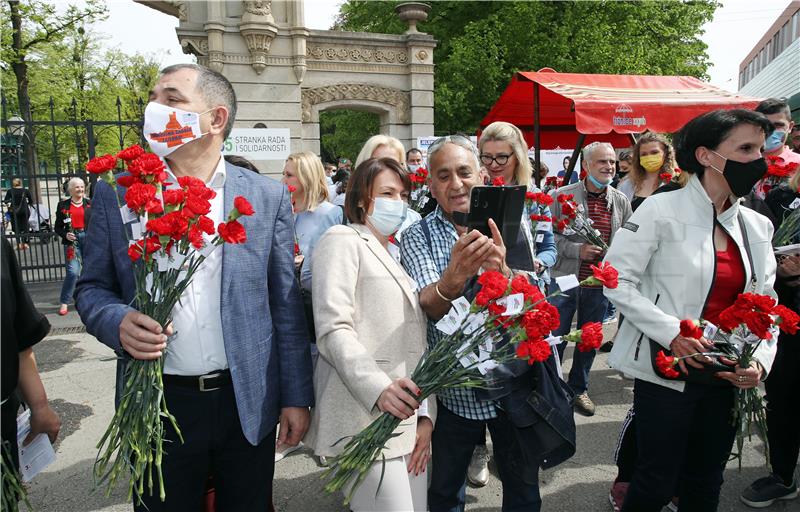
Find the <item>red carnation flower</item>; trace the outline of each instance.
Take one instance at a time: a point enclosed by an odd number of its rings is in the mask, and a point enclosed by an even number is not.
[[[186,189],[197,187],[206,187],[205,183],[201,180],[195,177],[191,176],[182,176],[177,178],[178,183],[181,188]]]
[[[126,175],[122,176],[116,177],[116,181],[117,185],[123,187],[128,188],[139,181],[137,177],[133,175]]]
[[[139,240],[128,247],[128,255],[133,262],[137,261],[143,256],[143,248],[146,253],[145,259],[149,261],[154,253],[162,248],[162,246],[157,236],[152,236],[147,238],[145,246],[145,240]]]
[[[482,287],[479,293],[485,294],[490,300],[493,300],[502,297],[508,288],[508,279],[499,272],[495,271],[486,271],[478,278],[478,282]]]
[[[800,321],[800,316],[794,311],[783,305],[779,305],[774,307],[771,314],[778,317],[776,322],[781,330],[789,334],[796,334],[798,329],[798,324]]]
[[[680,320],[680,335],[687,338],[698,339],[698,340],[703,337],[704,333],[703,329],[693,320],[688,319]]]
[[[141,156],[145,153],[144,149],[137,144],[129,147],[117,153],[116,157],[126,162],[130,162]]]
[[[492,186],[503,186],[505,185],[505,181],[503,177],[501,176],[497,176],[499,177],[494,178],[491,183]]]
[[[167,189],[163,191],[163,195],[164,203],[168,205],[176,206],[182,203],[185,198],[185,194],[184,190],[180,189]]]
[[[533,365],[536,362],[544,362],[550,357],[552,350],[548,342],[540,338],[535,340],[526,340],[519,343],[516,350],[516,354],[519,359],[527,359],[529,365]]]
[[[234,200],[234,208],[238,211],[240,215],[247,216],[253,215],[255,212],[252,206],[246,198],[242,196],[237,196]]]
[[[603,340],[602,323],[598,322],[590,322],[583,325],[581,329],[581,340],[575,347],[581,352],[589,352],[598,348],[599,348]]]
[[[144,210],[148,211],[161,207],[160,202],[156,197],[156,188],[153,184],[139,183],[133,183],[127,190],[125,194],[125,200],[128,207],[135,212],[140,213]]]
[[[597,281],[605,287],[611,289],[617,288],[618,284],[618,272],[609,262],[601,262],[598,266],[590,265],[590,267],[593,273],[593,279]]]
[[[558,221],[556,226],[558,231],[559,231],[563,232],[569,225],[569,219],[564,218],[559,220]]]
[[[75,259],[75,250],[74,246],[69,245],[66,249],[66,257],[67,261],[70,261]]]
[[[200,215],[197,219],[196,224],[199,229],[205,233],[209,235],[214,234],[215,230],[215,226],[213,221],[208,217],[204,215]]]
[[[192,193],[192,189],[190,189],[185,202],[185,209],[187,209],[195,215],[206,215],[210,212],[211,208],[210,202],[208,200],[204,199],[198,195]]]
[[[675,356],[667,356],[663,350],[660,350],[656,355],[655,361],[658,371],[665,377],[671,379],[677,378],[681,374],[673,368],[677,363]]]
[[[226,223],[224,222],[219,224],[217,228],[219,235],[225,243],[237,244],[244,243],[247,239],[245,230],[243,225],[237,221],[235,220]]]
[[[107,154],[100,157],[95,157],[88,162],[85,167],[88,172],[95,174],[101,174],[114,169],[117,163],[117,157]]]

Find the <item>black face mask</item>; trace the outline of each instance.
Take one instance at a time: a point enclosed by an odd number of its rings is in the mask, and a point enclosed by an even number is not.
[[[749,194],[758,181],[763,178],[767,171],[767,164],[765,159],[762,157],[755,160],[745,163],[729,159],[727,159],[723,171],[721,171],[712,165],[711,167],[722,174],[726,180],[733,194],[737,197],[743,197]],[[726,158],[716,152],[711,150],[716,154],[722,158]]]

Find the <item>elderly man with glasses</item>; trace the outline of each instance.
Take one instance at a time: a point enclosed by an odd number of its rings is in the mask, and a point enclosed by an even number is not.
[[[436,210],[405,231],[401,244],[401,260],[408,273],[417,283],[420,303],[428,318],[427,338],[430,347],[441,340],[442,334],[435,326],[436,322],[449,311],[452,301],[461,295],[466,283],[482,269],[512,274],[505,260],[506,248],[496,226],[492,225],[494,236],[490,239],[476,230],[469,231],[453,222],[453,211],[468,212],[471,188],[481,184],[477,149],[466,137],[448,136],[437,139],[428,151],[429,187],[438,204]],[[442,392],[438,397],[438,415],[432,441],[433,448],[431,481],[428,493],[428,504],[431,512],[464,510],[467,471],[475,445],[479,442],[486,426],[492,435],[495,457],[504,489],[503,510],[538,511],[541,505],[538,484],[527,483],[523,480],[517,458],[519,450],[515,448],[513,426],[507,415],[492,402],[478,400],[473,390],[457,388]]]

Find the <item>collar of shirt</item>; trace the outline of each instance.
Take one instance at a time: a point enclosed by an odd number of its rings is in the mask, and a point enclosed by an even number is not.
[[[223,188],[227,177],[225,161],[221,153],[215,169],[210,179],[205,183],[209,188],[216,189]],[[171,169],[168,162],[164,159],[166,171],[169,181],[172,185],[167,188],[177,188],[177,178]]]
[[[440,223],[442,228],[446,233],[450,233],[454,239],[458,240],[459,236],[454,224],[446,218],[441,206],[437,205],[437,206],[434,212],[434,218]]]

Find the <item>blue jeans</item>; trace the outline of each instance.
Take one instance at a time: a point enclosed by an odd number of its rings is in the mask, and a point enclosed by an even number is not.
[[[85,236],[85,232],[81,231],[75,233],[77,239],[73,244],[75,256],[72,260],[67,259],[67,250],[69,246],[64,246],[66,273],[60,295],[60,304],[71,304],[73,299],[73,295],[76,283],[82,269],[82,256],[81,249]]]
[[[497,418],[486,421],[471,420],[457,415],[438,402],[436,425],[433,432],[432,441],[431,483],[428,492],[428,505],[430,512],[463,512],[465,508],[465,496],[467,471],[474,448],[485,436],[484,428],[488,426],[493,442],[493,451],[503,488],[502,512],[538,512],[541,508],[538,481],[534,484],[525,483],[521,477],[522,473],[520,451],[516,446],[512,423],[500,409]]]
[[[660,512],[672,496],[679,496],[681,512],[712,512],[717,511],[724,470],[736,435],[731,419],[734,397],[734,388],[688,383],[682,392],[637,379],[634,384],[634,403],[637,455],[633,476],[622,508],[622,512]]]
[[[557,330],[553,332],[554,337],[566,334],[570,331],[572,320],[577,309],[577,329],[589,322],[603,322],[608,303],[603,293],[602,287],[579,287],[566,291],[564,295],[555,297],[549,300],[559,310],[560,324]],[[589,373],[597,351],[581,352],[576,349],[573,355],[573,364],[568,377],[568,383],[576,395],[584,393],[588,390]],[[563,362],[563,355],[568,342],[565,341],[557,346],[559,357]],[[551,290],[558,290],[554,279],[551,284]]]

